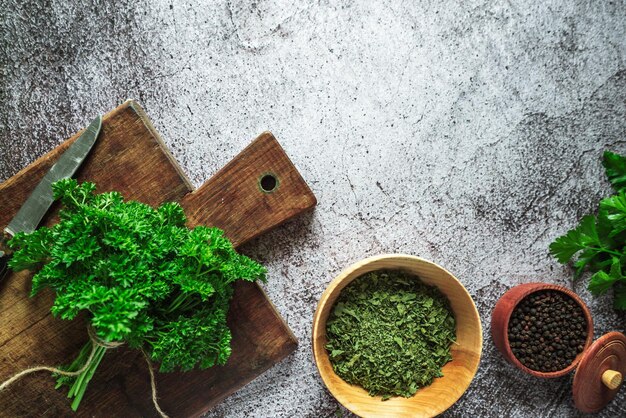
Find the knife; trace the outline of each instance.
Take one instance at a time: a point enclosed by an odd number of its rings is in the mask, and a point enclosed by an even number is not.
[[[31,233],[35,230],[46,213],[54,200],[52,188],[52,184],[59,180],[73,176],[86,157],[96,141],[101,128],[102,119],[100,115],[92,121],[88,127],[60,157],[36,187],[0,236],[0,283],[8,274],[8,265],[12,252],[6,243],[19,232]]]

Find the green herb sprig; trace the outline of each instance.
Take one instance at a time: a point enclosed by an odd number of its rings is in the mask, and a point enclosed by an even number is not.
[[[51,309],[54,316],[71,321],[84,311],[97,337],[104,342],[124,342],[130,347],[143,350],[153,361],[160,363],[160,371],[187,370],[225,364],[231,353],[231,334],[225,320],[236,280],[265,280],[266,271],[263,266],[245,256],[238,254],[220,229],[201,226],[189,229],[185,226],[186,218],[181,206],[175,203],[166,203],[157,208],[134,201],[125,202],[118,192],[95,194],[94,183],[79,183],[69,178],[53,184],[54,197],[63,203],[59,223],[49,228],[42,227],[30,234],[19,233],[8,243],[15,251],[9,266],[15,271],[29,269],[38,271],[33,277],[31,297],[44,288],[50,288],[57,294]],[[98,346],[89,367],[77,377],[58,376],[58,387],[65,384],[71,386],[69,396],[74,398],[72,408],[76,410],[93,375],[107,348]],[[91,339],[73,363],[64,368],[68,371],[77,371],[83,367],[92,349]]]
[[[616,193],[600,201],[597,215],[588,215],[582,218],[578,226],[556,240],[550,244],[550,253],[560,262],[564,264],[573,259],[575,271],[574,278],[578,279],[586,269],[593,273],[589,280],[588,289],[595,295],[602,295],[612,288],[614,295],[614,305],[616,309],[626,310],[626,278],[623,267],[626,263],[626,158],[617,154],[605,151],[603,161],[606,174]]]
[[[328,342],[326,346],[334,372],[348,383],[360,385],[372,396],[381,396],[384,401],[393,396],[411,397],[419,388],[429,385],[435,377],[443,376],[441,368],[452,359],[449,346],[456,340],[455,321],[447,300],[436,287],[425,285],[416,277],[400,271],[389,270],[371,272],[356,279],[343,289],[332,310],[326,325]]]

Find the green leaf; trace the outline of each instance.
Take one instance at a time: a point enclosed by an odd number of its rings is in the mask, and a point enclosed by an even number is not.
[[[550,245],[550,252],[560,263],[567,263],[576,253],[589,247],[601,245],[596,229],[595,217],[591,216],[585,216],[580,223],[575,229],[571,230],[565,235],[558,238]]]
[[[622,191],[626,186],[626,158],[622,156],[605,150],[603,158],[603,164],[608,178],[613,187],[617,191]]]
[[[595,295],[600,295],[608,291],[619,278],[615,276],[608,274],[602,270],[597,272],[591,276],[590,281],[588,285],[588,289]]]
[[[333,357],[337,357],[344,353],[344,351],[342,350],[332,350],[330,354],[332,358]]]
[[[450,345],[456,338],[456,322],[446,298],[436,288],[425,285],[416,277],[402,271],[374,271],[358,277],[343,289],[329,316],[326,326],[327,346],[333,370],[348,383],[361,385],[372,395],[388,399],[393,396],[411,397],[419,388],[430,384],[435,377],[441,376],[441,368],[451,360]]]
[[[90,322],[98,337],[104,340],[125,342],[131,347],[144,349],[154,361],[161,362],[161,371],[187,370],[225,364],[231,353],[230,343],[231,337],[226,318],[233,292],[233,283],[239,280],[253,281],[266,279],[266,269],[255,261],[236,252],[232,244],[221,229],[201,226],[191,229],[185,228],[186,216],[178,203],[166,203],[155,209],[141,202],[125,201],[118,192],[96,194],[94,183],[79,183],[73,179],[66,179],[53,184],[54,197],[62,202],[59,223],[50,228],[42,227],[30,234],[18,234],[8,243],[14,251],[10,266],[13,270],[34,269],[31,296],[48,287],[55,292],[55,299],[50,311],[58,318],[69,320],[83,314]],[[72,385],[70,395],[78,405],[90,378],[82,373],[80,377],[60,377],[58,383]],[[79,370],[85,362],[85,358],[69,365],[70,369]],[[92,374],[95,370],[91,365],[84,373]]]
[[[611,232],[609,233],[609,237],[612,237],[626,230],[626,191],[622,190],[616,195],[603,199],[600,203],[600,209],[604,211],[609,222],[612,228]]]
[[[598,214],[596,218],[596,227],[598,235],[603,246],[608,247],[614,247],[614,239],[617,234],[613,234],[613,236],[609,237],[613,230],[613,225],[609,218],[609,210],[600,208],[598,211]]]
[[[616,278],[616,280],[619,280],[623,278],[622,273],[622,267],[620,258],[614,256],[611,259],[610,275]]]
[[[626,283],[619,283],[614,289],[614,308],[621,310],[626,310]]]
[[[398,336],[394,336],[393,339],[400,347],[401,348],[403,348],[403,342],[402,338],[401,338]]]
[[[622,273],[622,265],[626,260],[626,157],[608,151],[604,153],[603,163],[608,177],[616,193],[600,201],[597,217],[586,215],[578,226],[550,244],[550,252],[559,262],[564,263],[574,259],[573,265],[575,269],[574,279],[579,278],[586,269],[592,272],[588,286],[589,290],[595,295],[602,294],[613,288],[615,297],[614,305],[616,309],[626,309],[626,278]]]

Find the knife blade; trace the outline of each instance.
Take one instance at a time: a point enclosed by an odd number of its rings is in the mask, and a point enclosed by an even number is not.
[[[29,233],[35,230],[50,207],[54,200],[52,188],[52,184],[59,180],[73,176],[84,160],[95,143],[100,131],[103,119],[99,116],[92,121],[88,127],[60,157],[36,187],[0,236],[0,283],[8,273],[8,262],[11,256],[11,251],[8,247],[7,241],[18,233],[23,232]]]

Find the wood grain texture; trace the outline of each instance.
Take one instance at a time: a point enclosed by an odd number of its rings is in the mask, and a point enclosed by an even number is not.
[[[193,215],[190,222],[219,225],[238,245],[315,205],[315,198],[271,134],[265,133],[204,186],[191,195],[192,187],[165,147],[141,108],[130,100],[105,116],[99,140],[77,174],[77,179],[95,181],[99,191],[118,190],[127,198],[157,205],[165,201],[181,201]],[[233,355],[225,366],[186,373],[157,374],[157,381],[161,406],[172,416],[198,416],[296,349],[297,341],[258,284],[237,284],[228,319],[233,335]],[[151,401],[149,377],[145,362],[136,351],[120,348],[109,352],[94,378],[77,414],[72,413],[65,392],[54,390],[54,381],[48,373],[39,373],[25,378],[0,395],[0,415],[16,417],[42,416],[144,417],[157,416]],[[29,274],[22,272],[10,275],[0,288],[0,310],[3,320],[0,330],[0,379],[4,380],[15,372],[34,365],[58,365],[72,360],[87,339],[84,320],[64,321],[52,317],[48,312],[54,296],[49,292],[44,292],[35,298],[29,298],[30,285]],[[60,155],[79,134],[67,141],[30,165],[0,186],[0,225],[6,225],[34,187]],[[282,181],[279,189],[268,195],[249,185],[257,184],[258,176],[268,170],[280,173]],[[49,225],[55,221],[56,211],[54,207],[42,223]],[[262,162],[258,168],[254,165],[257,160]]]
[[[315,361],[319,372],[326,386],[336,399],[352,412],[363,417],[430,417],[440,414],[454,404],[463,394],[469,386],[478,368],[482,350],[482,328],[478,312],[472,298],[462,284],[449,272],[436,264],[414,256],[394,254],[371,257],[351,265],[330,283],[321,297],[315,314],[313,326],[313,349]],[[457,342],[451,346],[452,361],[445,365],[442,370],[445,377],[435,379],[431,385],[421,389],[411,398],[395,397],[383,402],[380,397],[372,397],[361,387],[348,384],[334,373],[325,346],[327,342],[326,331],[326,321],[333,306],[342,289],[359,276],[379,269],[401,269],[418,276],[426,284],[436,286],[449,300],[457,322],[456,327]]]
[[[196,191],[185,196],[180,202],[188,216],[190,225],[210,224],[228,230],[228,235],[235,245],[239,245],[316,204],[316,199],[280,146],[270,132],[264,132],[235,159],[228,164]],[[273,176],[277,181],[276,187],[270,192],[263,192],[259,180],[265,175]],[[224,204],[236,207],[237,210],[224,210]],[[263,223],[256,222],[262,218]],[[286,196],[290,197],[285,201]]]
[[[574,360],[567,368],[554,372],[542,372],[530,369],[524,365],[516,358],[511,349],[508,338],[508,328],[511,315],[516,306],[526,297],[533,293],[544,290],[550,290],[562,292],[573,299],[581,308],[585,316],[587,327],[587,334],[584,349],[587,349],[593,341],[593,321],[588,307],[576,293],[562,286],[545,283],[527,283],[510,288],[498,301],[492,313],[491,320],[491,329],[492,337],[497,348],[505,358],[509,362],[521,370],[527,373],[540,378],[557,378],[565,375],[573,371],[580,361],[583,353],[579,353]]]
[[[611,376],[626,375],[626,336],[619,332],[609,332],[598,339],[584,352],[575,374],[572,387],[575,405],[581,411],[587,413],[598,412],[614,399],[622,385],[621,379],[619,379],[618,385],[611,390],[603,380],[603,375],[612,370]]]

